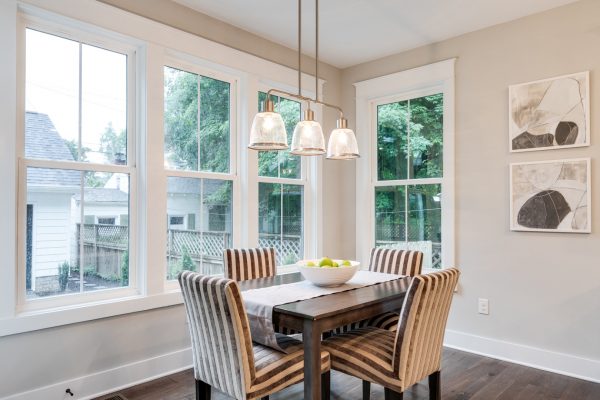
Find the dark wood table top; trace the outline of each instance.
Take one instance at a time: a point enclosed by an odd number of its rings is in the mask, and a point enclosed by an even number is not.
[[[410,277],[402,277],[395,280],[350,290],[276,306],[273,312],[307,319],[318,320],[348,311],[378,303],[384,299],[388,301],[403,298],[410,283]],[[238,282],[242,291],[297,282],[304,280],[300,272],[280,275],[272,277],[256,279]]]

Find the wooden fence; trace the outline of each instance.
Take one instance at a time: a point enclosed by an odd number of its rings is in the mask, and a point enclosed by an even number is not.
[[[182,263],[183,257],[187,254],[194,263],[198,272],[206,274],[218,274],[223,273],[223,264],[222,255],[223,249],[232,247],[232,238],[230,232],[209,232],[169,229],[167,233],[167,252],[166,257],[170,266]],[[129,246],[129,230],[128,226],[93,224],[84,224],[83,239],[83,265],[84,271],[92,271],[104,278],[120,278],[123,257]],[[301,236],[292,235],[260,234],[259,241],[259,247],[272,247],[276,249],[278,265],[287,262],[294,262],[303,255]],[[80,224],[77,223],[75,260],[74,265],[79,265],[81,246]]]

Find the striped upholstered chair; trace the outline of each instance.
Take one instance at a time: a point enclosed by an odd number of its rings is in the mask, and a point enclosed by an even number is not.
[[[416,276],[412,281],[405,298],[401,312],[397,332],[371,327],[360,328],[343,334],[332,336],[323,342],[323,346],[331,355],[332,369],[363,379],[363,400],[368,400],[370,396],[370,382],[375,382],[385,387],[385,400],[402,399],[405,390],[426,377],[429,377],[430,399],[437,400],[441,399],[440,376],[442,346],[444,333],[453,293],[459,278],[459,271],[453,268],[430,274]]]
[[[302,343],[284,335],[278,335],[279,344],[287,353],[279,352],[252,342],[250,333],[248,320],[238,286],[235,281],[218,277],[201,275],[190,271],[184,271],[177,276],[183,296],[191,338],[196,386],[196,399],[210,400],[211,387],[215,387],[230,396],[238,400],[267,399],[270,394],[303,380],[303,350]],[[329,398],[329,383],[330,356],[324,350],[321,354],[321,368],[324,375],[323,398]]]
[[[411,276],[421,275],[423,259],[423,253],[419,251],[404,250],[381,248],[371,248],[369,267],[369,271],[392,274]],[[397,312],[387,312],[380,315],[364,320],[336,328],[333,333],[338,334],[362,327],[371,326],[395,331],[398,325],[399,315]]]
[[[271,248],[251,248],[247,249],[225,249],[223,254],[225,270],[225,278],[232,279],[238,281],[274,276],[276,273],[276,264],[275,249]]]

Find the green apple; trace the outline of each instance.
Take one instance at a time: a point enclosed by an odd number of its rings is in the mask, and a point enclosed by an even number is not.
[[[319,263],[319,267],[332,266],[333,266],[333,261],[329,258],[325,257],[321,259]]]
[[[339,267],[339,264],[337,262],[333,261],[332,263],[332,267],[337,267],[335,268]]]
[[[344,266],[351,266],[351,262],[349,260],[345,260],[343,261],[342,261],[341,265]]]
[[[308,261],[305,265],[307,267],[316,267],[316,263],[312,261]]]

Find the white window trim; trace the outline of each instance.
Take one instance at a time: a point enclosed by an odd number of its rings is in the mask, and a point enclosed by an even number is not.
[[[239,78],[237,136],[239,188],[234,188],[234,193],[244,191],[250,199],[257,197],[257,185],[250,185],[251,178],[257,169],[256,152],[245,151],[251,122],[258,106],[256,94],[260,83],[278,82],[292,92],[297,80],[297,71],[243,52],[115,8],[93,0],[65,0],[54,2],[43,0],[8,0],[0,3],[0,39],[7,57],[17,62],[0,63],[0,81],[4,87],[15,89],[0,92],[0,100],[6,107],[0,109],[0,116],[7,131],[18,135],[7,135],[0,149],[3,181],[7,186],[16,188],[18,164],[17,153],[23,133],[21,119],[25,111],[17,99],[24,99],[23,73],[24,69],[20,20],[23,16],[65,30],[74,29],[106,37],[117,42],[128,42],[137,47],[136,83],[137,113],[135,118],[138,147],[130,150],[130,157],[137,156],[138,193],[161,193],[166,186],[163,158],[163,68],[169,55],[174,53],[188,55],[195,60],[203,60],[209,68],[214,67]],[[138,264],[146,266],[138,270],[137,292],[116,297],[101,298],[82,304],[63,305],[35,310],[17,309],[18,287],[17,239],[17,217],[14,211],[19,200],[14,191],[8,190],[0,193],[0,218],[6,222],[0,229],[0,234],[7,248],[3,261],[7,268],[0,268],[0,337],[30,331],[174,305],[182,302],[180,293],[167,287],[164,273],[166,218],[155,218],[156,210],[166,210],[166,191],[164,196],[138,196]],[[312,171],[312,206],[305,216],[316,221],[309,236],[315,244],[310,254],[318,254],[321,244],[321,176],[322,160],[318,159]],[[241,208],[235,212],[251,226],[257,227],[257,215],[249,201],[233,206]],[[239,246],[249,247],[257,242],[257,229],[241,229]],[[303,87],[314,87],[314,78],[302,73]]]
[[[364,266],[368,265],[370,253],[375,241],[374,190],[375,186],[389,186],[399,184],[442,183],[442,265],[444,269],[455,265],[455,237],[454,154],[455,98],[454,67],[456,59],[454,58],[432,64],[356,83],[356,124],[358,132],[368,132],[368,135],[358,135],[357,139],[363,155],[357,162],[356,186],[369,189],[357,191],[356,208],[356,240],[357,258]],[[376,109],[377,105],[435,93],[444,93],[444,131],[443,135],[444,145],[443,155],[444,175],[442,179],[418,179],[376,182],[376,128],[377,118]]]

